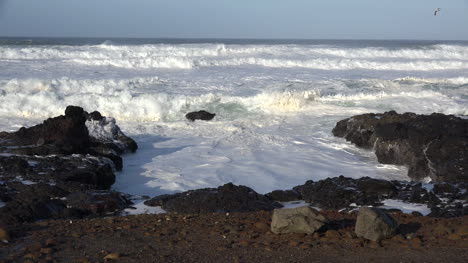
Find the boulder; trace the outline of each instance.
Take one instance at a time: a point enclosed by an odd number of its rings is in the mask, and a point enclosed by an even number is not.
[[[417,182],[429,177],[434,182],[468,182],[468,120],[449,115],[434,113],[430,115],[418,115],[413,113],[397,114],[394,110],[380,114],[368,114],[358,115],[338,122],[332,132],[335,136],[342,137],[360,147],[374,150],[379,162],[389,164],[404,165],[408,166],[408,176]]]
[[[195,190],[169,195],[165,195],[154,197],[144,203],[149,206],[162,206],[163,209],[169,212],[186,213],[199,213],[222,212],[250,212],[264,210],[270,211],[281,206],[281,205],[245,186],[237,186],[231,183],[215,188],[210,188]]]
[[[358,237],[362,237],[369,240],[375,241],[379,241],[385,239],[390,238],[394,236],[398,225],[393,218],[381,210],[376,208],[362,207],[359,211],[356,222],[355,228],[355,232]]]
[[[201,111],[195,112],[191,112],[186,114],[185,117],[190,120],[192,121],[199,120],[206,120],[206,121],[210,120],[214,118],[216,114],[210,113],[206,111],[202,110]]]
[[[320,214],[314,209],[307,206],[288,209],[275,209],[273,213],[271,225],[271,231],[276,234],[289,233],[299,233],[312,234],[323,226],[328,223],[327,218]]]

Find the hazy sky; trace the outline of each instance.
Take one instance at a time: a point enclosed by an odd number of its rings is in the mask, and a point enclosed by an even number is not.
[[[193,38],[285,38],[328,39],[453,39],[468,40],[468,0],[241,0],[81,0],[0,0],[0,36],[91,37],[162,37]],[[443,8],[436,17],[432,14],[437,7]]]

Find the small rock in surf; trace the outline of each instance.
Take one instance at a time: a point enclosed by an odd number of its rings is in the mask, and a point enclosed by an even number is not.
[[[192,121],[199,120],[205,120],[207,121],[213,119],[216,114],[207,112],[208,111],[200,110],[202,111],[195,112],[191,112],[186,114],[185,117],[190,120]]]

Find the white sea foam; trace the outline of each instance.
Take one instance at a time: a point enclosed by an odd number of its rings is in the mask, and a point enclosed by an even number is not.
[[[134,194],[153,196],[159,194],[205,187],[215,187],[228,182],[247,185],[262,193],[277,189],[286,189],[301,184],[310,179],[315,180],[341,175],[357,178],[364,176],[389,179],[407,179],[405,167],[379,164],[373,153],[358,148],[330,134],[337,121],[357,114],[394,110],[401,112],[431,113],[435,111],[447,114],[468,115],[468,47],[461,45],[428,45],[420,47],[358,47],[339,45],[243,45],[201,44],[115,45],[111,41],[100,45],[82,46],[0,46],[0,130],[10,131],[40,123],[43,119],[62,114],[67,105],[78,105],[89,111],[99,110],[106,117],[114,117],[122,131],[136,140],[139,145],[137,153],[124,155],[124,169],[118,176],[115,189]],[[216,118],[209,122],[188,122],[184,116],[187,112],[202,109],[216,113]],[[93,136],[109,139],[109,130],[87,123]]]
[[[64,46],[0,47],[0,61],[20,61],[18,62],[44,60],[53,61],[57,63],[78,64],[93,66],[109,66],[133,69],[155,69],[159,68],[178,69],[189,69],[201,67],[246,66],[258,66],[278,68],[291,68],[298,67],[311,69],[332,70],[368,69],[377,70],[405,70],[418,71],[468,69],[468,48],[464,46],[446,45],[438,45],[425,49],[401,49],[391,50],[383,48],[358,48],[326,47],[310,45],[227,45],[218,44],[164,45],[118,46],[104,44],[96,46]]]
[[[423,204],[409,203],[398,200],[388,199],[383,201],[383,205],[379,207],[381,208],[390,209],[398,209],[402,211],[403,213],[407,213],[418,212],[425,216],[429,214],[432,210],[426,205]]]
[[[148,206],[144,204],[144,201],[139,201],[137,202],[129,208],[125,209],[122,213],[124,215],[129,215],[148,214],[157,214],[166,213],[166,211],[159,206],[153,207]]]

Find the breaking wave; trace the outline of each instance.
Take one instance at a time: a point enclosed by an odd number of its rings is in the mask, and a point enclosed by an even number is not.
[[[313,45],[235,45],[213,44],[192,44],[174,45],[166,44],[129,46],[125,45],[113,45],[109,42],[100,45],[86,46],[0,46],[0,60],[7,61],[51,61],[99,67],[108,66],[131,69],[155,69],[159,68],[172,69],[191,69],[203,67],[225,67],[256,66],[278,68],[301,68],[325,70],[346,70],[355,69],[413,71],[468,69],[468,47],[456,45],[435,45],[422,48],[406,48],[394,49],[375,47],[360,48]]]
[[[258,114],[272,114],[277,115],[301,112],[308,113],[321,110],[317,108],[327,104],[328,110],[338,113],[345,107],[358,107],[362,105],[369,109],[384,110],[395,109],[403,111],[410,109],[414,112],[435,110],[452,114],[468,114],[468,109],[461,97],[466,93],[464,88],[453,89],[453,93],[443,93],[436,89],[428,89],[421,80],[415,84],[401,84],[401,78],[393,81],[373,80],[360,80],[361,92],[346,80],[336,81],[328,85],[326,89],[321,90],[322,82],[295,87],[288,82],[271,89],[266,89],[257,93],[243,96],[213,92],[197,95],[183,95],[166,90],[150,89],[140,92],[146,87],[154,87],[165,82],[157,78],[142,78],[118,80],[111,79],[103,80],[80,80],[63,78],[61,79],[45,80],[31,79],[0,81],[0,116],[10,117],[44,118],[62,114],[65,107],[69,105],[79,105],[90,111],[99,110],[105,115],[128,121],[182,121],[186,112],[202,109],[216,112],[218,120],[230,120]],[[329,94],[330,85],[340,88],[340,92]],[[410,85],[403,89],[401,85]],[[378,89],[371,87],[380,85]],[[457,78],[455,82],[462,80]]]

